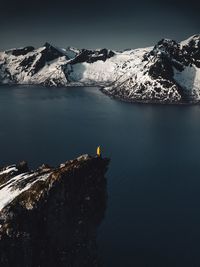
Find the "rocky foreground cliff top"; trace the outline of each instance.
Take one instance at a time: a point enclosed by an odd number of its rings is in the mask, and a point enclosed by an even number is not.
[[[0,170],[0,266],[4,267],[14,267],[65,266],[99,266],[96,247],[96,228],[103,218],[106,206],[106,180],[104,175],[108,167],[109,159],[98,157],[92,157],[88,155],[83,155],[75,159],[68,161],[55,168],[51,167],[47,165],[43,165],[34,171],[30,171],[26,162],[22,162],[18,164],[5,167]]]

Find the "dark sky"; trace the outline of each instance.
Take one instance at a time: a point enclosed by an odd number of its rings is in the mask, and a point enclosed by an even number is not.
[[[45,1],[41,0],[14,0],[0,0],[0,50],[28,45],[40,46],[46,41],[62,47],[73,46],[81,48],[96,48],[105,47],[113,49],[119,49],[143,47],[152,45],[163,37],[172,38],[179,41],[188,37],[196,33],[200,33],[200,5],[200,1],[190,0],[186,2],[183,0],[163,1],[155,0],[151,1],[145,0],[123,0],[119,1],[109,0],[81,0],[66,0]]]

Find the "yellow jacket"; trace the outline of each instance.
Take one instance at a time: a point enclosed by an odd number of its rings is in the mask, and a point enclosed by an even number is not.
[[[101,149],[99,145],[97,148],[97,156],[101,156]]]

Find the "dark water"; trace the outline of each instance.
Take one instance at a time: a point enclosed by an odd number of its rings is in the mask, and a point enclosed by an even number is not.
[[[170,106],[129,104],[110,99],[95,88],[85,88],[51,89],[27,86],[22,87],[0,87],[0,165],[16,162],[25,159],[30,162],[31,167],[36,167],[44,162],[55,165],[84,153],[94,154],[98,144],[102,146],[104,155],[111,157],[112,161],[107,175],[108,181],[108,205],[105,218],[99,229],[98,238],[98,246],[99,256],[106,267],[117,266],[200,266],[200,112],[200,106]]]

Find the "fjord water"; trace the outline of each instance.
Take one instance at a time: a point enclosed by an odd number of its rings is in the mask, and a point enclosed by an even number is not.
[[[0,91],[0,146],[1,150],[0,165],[14,163],[23,159],[27,160],[32,168],[47,163],[53,166],[84,153],[95,154],[97,145],[101,145],[104,155],[111,158],[111,162],[107,176],[108,201],[105,219],[99,227],[97,242],[99,257],[105,266],[199,266],[200,234],[200,105],[183,106],[132,104],[124,103],[110,98],[101,93],[97,88],[49,88],[29,86],[7,87],[1,86]]]

